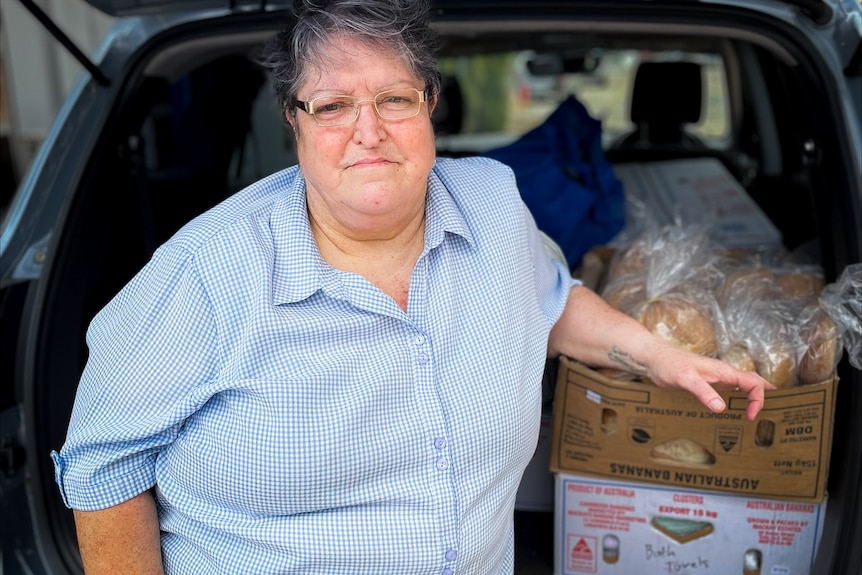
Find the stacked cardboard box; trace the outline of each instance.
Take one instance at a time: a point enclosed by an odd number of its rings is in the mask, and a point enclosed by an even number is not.
[[[556,479],[555,548],[555,575],[606,574],[653,574],[768,575],[809,573],[822,531],[825,504],[780,501],[750,497],[564,474],[559,474]]]
[[[724,413],[714,414],[687,391],[661,389],[651,384],[626,382],[610,379],[573,360],[561,358],[554,408],[554,420],[550,461],[551,470],[558,473],[585,473],[618,479],[639,480],[652,483],[741,494],[754,497],[767,497],[820,503],[825,495],[831,445],[836,381],[767,392],[765,407],[754,423],[746,419],[747,396],[740,392],[722,394],[728,406]],[[694,442],[708,455],[693,464],[664,458],[659,447],[680,440]]]
[[[661,573],[739,575],[784,574],[805,575],[810,573],[825,514],[837,377],[811,385],[794,386],[767,392],[766,405],[754,423],[746,419],[747,396],[740,392],[722,392],[728,408],[721,414],[712,413],[687,391],[661,389],[651,383],[610,377],[566,357],[560,358],[554,405],[549,468],[555,475],[555,574]],[[781,236],[738,186],[732,186],[718,167],[692,162],[629,166],[621,173],[628,192],[660,211],[669,221],[688,213],[711,213],[717,223],[713,231],[724,246],[781,246]],[[600,246],[584,256],[582,268],[575,274],[601,294],[606,266],[615,251]]]

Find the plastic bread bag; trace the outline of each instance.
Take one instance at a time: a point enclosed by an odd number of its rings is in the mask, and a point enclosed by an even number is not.
[[[720,358],[741,369],[750,370],[754,365],[757,372],[780,388],[801,384],[819,383],[832,377],[846,345],[852,361],[859,362],[862,307],[861,266],[848,268],[839,280],[816,293],[822,284],[822,272],[818,266],[792,264],[776,265],[776,259],[769,262],[771,269],[761,266],[764,260],[748,260],[726,272],[724,281],[718,291],[719,309],[715,315]]]
[[[805,307],[802,301],[779,297],[780,291],[771,272],[762,268],[749,266],[750,262],[728,274],[718,291],[720,303],[714,315],[719,350],[717,357],[744,371],[755,371],[778,387],[788,387],[798,384],[798,358],[800,346],[799,332],[794,319]]]
[[[750,324],[740,329],[747,329],[749,348],[759,374],[780,389],[799,385],[799,361],[804,345],[799,320],[811,306],[803,300],[765,298],[751,301]]]
[[[633,224],[608,245],[613,249],[613,254],[608,262],[603,284],[600,294],[612,307],[629,315],[646,300],[646,274],[651,262],[654,244],[659,232],[658,226],[649,217],[641,216],[637,225]]]
[[[822,270],[817,266],[797,266],[787,267],[777,270],[776,277],[776,282],[780,288],[782,297],[791,298],[807,298],[816,299],[821,293],[825,286]]]
[[[718,357],[740,369],[757,372],[780,389],[800,384],[800,359],[804,349],[804,338],[800,325],[804,323],[804,319],[812,317],[818,308],[815,297],[790,297],[777,279],[777,275],[773,271],[747,260],[737,267],[727,271],[724,279],[717,291],[717,309],[714,316],[719,350]]]
[[[700,355],[713,356],[717,353],[717,344],[713,321],[715,302],[713,292],[719,277],[715,265],[716,253],[705,230],[697,227],[673,225],[661,228],[651,239],[647,269],[644,275],[645,298],[642,304],[631,309],[629,313],[643,324],[650,331],[665,340]]]
[[[714,306],[711,292],[696,284],[682,284],[657,297],[648,299],[635,313],[635,317],[651,332],[661,338],[687,350],[705,356],[715,356],[719,350],[713,322]]]
[[[824,286],[823,272],[820,266],[806,261],[782,248],[766,248],[757,250],[727,250],[720,254],[718,266],[722,276],[721,284],[717,287],[716,298],[720,305],[726,305],[729,299],[742,292],[751,297],[763,298],[769,293],[769,297],[785,299],[792,298],[817,298]]]
[[[800,334],[803,342],[803,347],[799,363],[799,378],[801,384],[816,384],[831,378],[840,359],[843,351],[841,334],[838,326],[822,308],[815,303],[806,312],[801,318]]]
[[[822,369],[812,374],[811,379],[823,373],[827,366],[834,370],[844,350],[848,352],[848,360],[853,367],[862,370],[862,263],[848,265],[838,279],[824,287],[818,300],[819,307],[806,323],[803,331],[808,339],[808,344],[803,359]]]
[[[741,295],[745,292],[735,292],[737,297],[728,296],[722,306],[716,305],[714,316],[714,321],[718,350],[717,357],[735,367],[744,371],[758,371],[752,351],[755,346],[751,326],[755,325],[760,318],[755,314],[757,307],[754,303],[754,299]]]
[[[713,289],[718,278],[716,264],[716,251],[705,229],[692,226],[671,225],[661,228],[654,238],[653,242],[649,268],[647,272],[647,287],[648,297],[654,297],[669,292],[675,287],[683,284],[698,285],[708,289]]]
[[[718,307],[715,318],[720,358],[740,369],[758,372],[781,387],[798,384],[801,338],[798,328],[800,318],[812,316],[812,305],[816,310],[816,299],[823,286],[822,268],[781,248],[762,248],[764,249],[726,251],[721,254],[718,266],[723,277],[716,290],[716,300]]]

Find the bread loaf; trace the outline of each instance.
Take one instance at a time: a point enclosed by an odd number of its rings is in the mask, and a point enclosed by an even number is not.
[[[823,382],[831,377],[839,359],[838,353],[843,351],[839,344],[838,331],[833,321],[824,313],[820,312],[803,327],[803,337],[807,345],[806,349],[801,358],[799,368],[799,378],[801,384],[811,384]]]
[[[717,352],[717,340],[711,317],[702,307],[681,297],[667,297],[650,302],[645,306],[639,317],[642,324],[652,333],[667,341],[698,354],[708,356],[715,356]]]

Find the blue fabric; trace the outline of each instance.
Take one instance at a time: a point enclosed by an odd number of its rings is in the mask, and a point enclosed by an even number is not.
[[[52,455],[57,483],[67,506],[92,511],[118,504],[156,485],[166,573],[436,574],[495,574],[513,571],[513,509],[519,480],[536,447],[540,420],[541,387],[548,333],[562,311],[573,282],[564,262],[553,260],[518,194],[511,170],[488,159],[439,160],[430,177],[426,207],[425,247],[412,276],[407,313],[363,277],[333,269],[319,255],[307,221],[304,180],[298,168],[287,169],[245,189],[180,230],[93,321],[87,335],[91,354],[80,384],[65,445]]]
[[[607,244],[625,225],[625,201],[623,189],[602,149],[600,122],[591,117],[585,107],[570,95],[541,125],[527,133],[512,144],[486,152],[485,156],[496,159],[512,167],[523,199],[533,214],[539,228],[559,244],[565,254],[571,269],[576,269],[581,262],[583,254],[594,246]]]

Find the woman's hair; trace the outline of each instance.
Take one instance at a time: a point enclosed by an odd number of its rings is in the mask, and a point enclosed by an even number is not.
[[[437,70],[436,37],[430,27],[430,11],[428,0],[298,0],[296,25],[277,34],[266,47],[260,62],[269,72],[273,88],[283,110],[294,115],[291,105],[297,95],[297,90],[306,80],[313,69],[324,69],[328,51],[336,37],[348,37],[357,39],[369,46],[399,55],[417,78],[423,82],[429,99],[438,93],[440,81]]]

